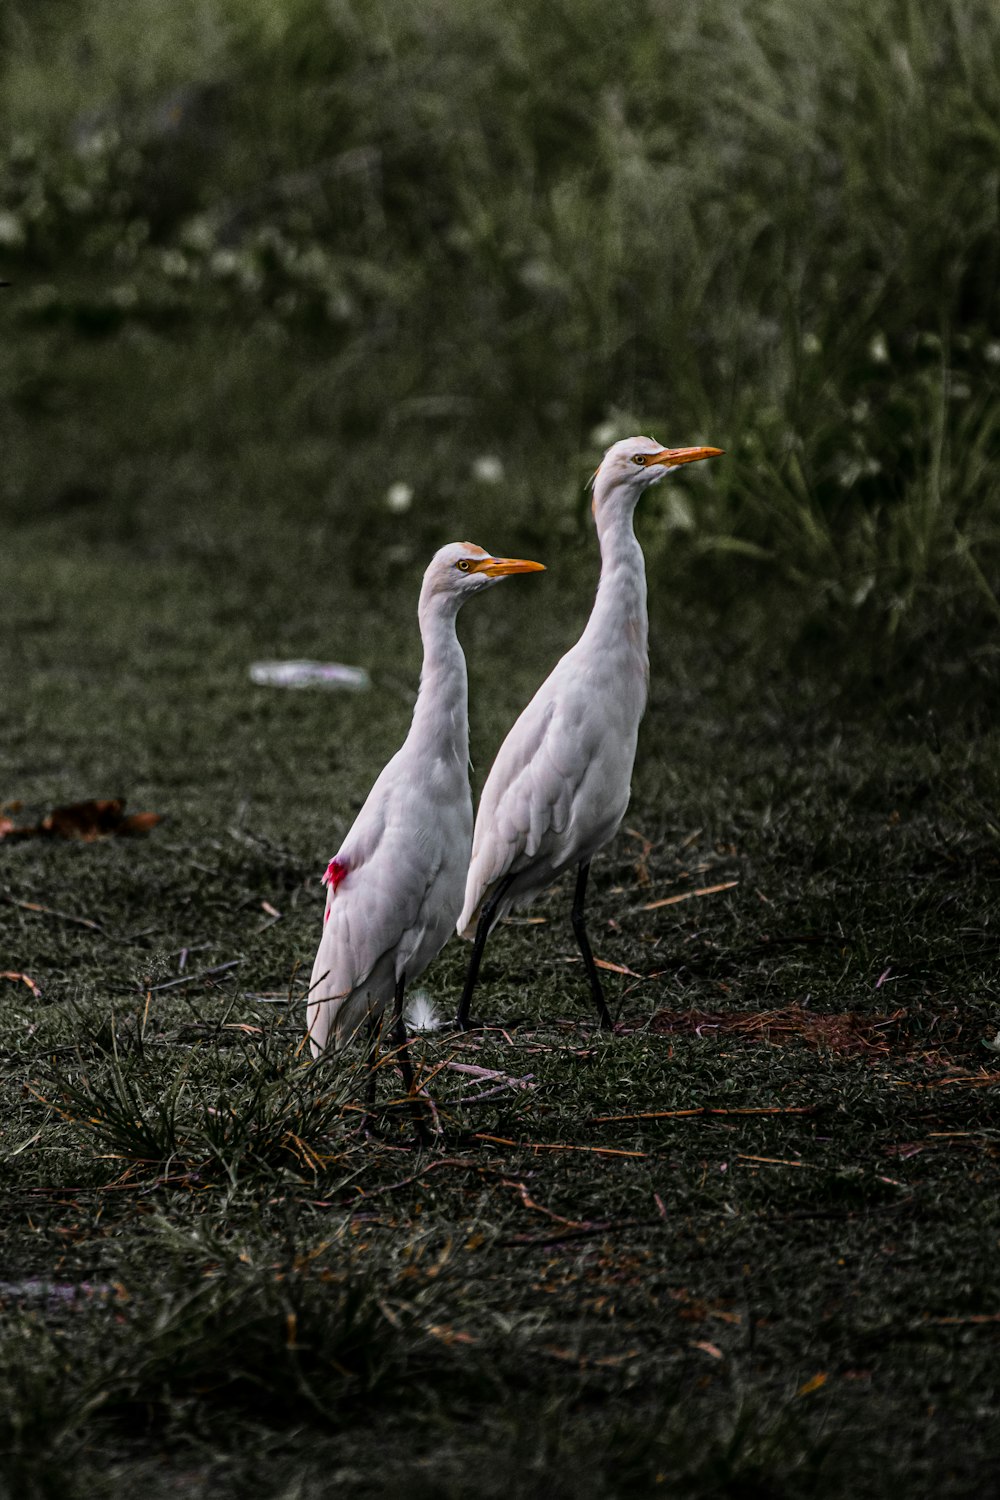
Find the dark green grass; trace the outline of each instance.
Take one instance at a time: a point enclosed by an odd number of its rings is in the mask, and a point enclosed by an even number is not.
[[[4,1456],[11,1495],[89,1495],[141,1483],[153,1493],[324,1494],[333,1474],[348,1492],[581,1494],[806,1495],[975,1492],[992,1472],[997,1343],[997,1243],[997,1089],[972,1082],[996,1062],[997,733],[960,660],[940,655],[880,683],[861,649],[854,669],[784,645],[776,620],[769,645],[658,600],[653,686],[627,832],[595,867],[591,917],[597,953],[652,979],[607,974],[620,1035],[595,1034],[567,921],[565,888],[532,909],[544,923],[500,930],[484,964],[483,1008],[515,1029],[473,1041],[418,1041],[421,1067],[468,1060],[532,1085],[463,1105],[482,1086],[446,1067],[432,1081],[444,1136],[420,1157],[389,1066],[382,1071],[383,1139],[356,1137],[357,1059],[312,1066],[301,1057],[301,976],[319,934],[322,866],[405,724],[417,660],[411,609],[417,571],[407,569],[397,610],[313,567],[277,525],[245,574],[171,557],[171,517],[147,515],[140,539],[99,546],[79,518],[57,534],[45,521],[14,534],[2,565],[8,656],[0,747],[5,785],[35,809],[78,795],[121,793],[168,818],[147,840],[3,845],[3,894],[63,915],[3,905],[3,965],[31,974],[44,994],[3,981],[4,1117]],[[481,766],[536,679],[584,617],[595,558],[580,546],[563,572],[500,590],[462,620],[472,670],[474,755]],[[248,683],[248,660],[271,651],[334,654],[371,665],[377,686],[366,696],[269,693]],[[845,1035],[727,1029],[727,1019],[798,1007],[822,1017],[855,1015]],[[427,979],[443,1010],[456,1004],[467,949],[452,944]],[[804,1111],[599,1121],[596,1116],[697,1109]],[[731,889],[650,912],[649,901],[730,881]],[[237,959],[238,966],[169,990],[186,947],[188,975]]]

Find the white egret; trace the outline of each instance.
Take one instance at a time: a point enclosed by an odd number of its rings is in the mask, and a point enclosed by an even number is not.
[[[405,985],[417,979],[441,950],[454,927],[461,905],[471,846],[473,816],[469,774],[468,686],[465,658],[456,633],[457,612],[466,600],[512,574],[544,570],[538,562],[493,556],[471,543],[450,543],[436,552],[425,573],[419,599],[418,617],[424,652],[419,691],[407,739],[379,776],[323,879],[328,888],[323,930],[313,968],[307,1010],[308,1034],[313,1055],[349,1040],[366,1020],[378,1024],[390,1000],[395,1000],[393,1028],[408,1091],[412,1092],[412,1074],[406,1052],[402,1014]]]
[[[722,450],[710,447],[665,448],[648,437],[619,440],[607,450],[593,480],[593,511],[601,550],[601,576],[594,607],[580,640],[559,662],[522,713],[502,745],[484,787],[475,825],[472,855],[458,931],[475,942],[457,1020],[465,1028],[485,943],[495,923],[513,908],[522,907],[570,867],[578,871],[571,919],[602,1027],[610,1027],[611,1021],[585,928],[584,901],[591,859],[615,835],[627,808],[639,726],[646,704],[648,679],[646,579],[643,554],[633,528],[634,511],[643,492],[678,466],[718,455]]]

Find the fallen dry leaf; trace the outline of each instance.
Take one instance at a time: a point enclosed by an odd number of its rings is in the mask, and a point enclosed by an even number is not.
[[[115,798],[103,800],[90,799],[55,808],[35,824],[16,825],[7,817],[0,818],[0,839],[20,839],[36,837],[56,837],[90,842],[109,836],[130,836],[146,834],[162,820],[163,815],[148,812],[124,814],[125,799]]]
[[[801,1385],[796,1394],[797,1397],[803,1397],[808,1395],[823,1387],[826,1384],[828,1377],[826,1373],[818,1373],[812,1377]]]
[[[22,972],[10,971],[0,971],[0,979],[5,979],[14,982],[22,982],[30,988],[35,998],[41,998],[41,990],[37,983],[28,975]]]
[[[479,1341],[477,1337],[463,1331],[453,1329],[448,1325],[438,1324],[440,1325],[428,1325],[426,1331],[433,1337],[448,1345],[459,1344],[475,1344]]]

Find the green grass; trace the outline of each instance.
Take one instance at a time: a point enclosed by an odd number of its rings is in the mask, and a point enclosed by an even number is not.
[[[4,561],[5,639],[19,641],[0,741],[4,780],[35,808],[77,793],[119,791],[169,817],[147,840],[4,845],[4,895],[64,914],[4,905],[4,960],[43,987],[3,982],[6,1318],[0,1342],[10,1494],[84,1495],[142,1482],[152,1493],[321,1494],[335,1471],[350,1493],[376,1495],[412,1482],[419,1493],[646,1494],[659,1483],[684,1496],[880,1494],[894,1481],[911,1493],[967,1494],[986,1480],[996,1414],[996,1322],[997,1206],[995,1036],[999,1024],[992,929],[998,876],[996,724],[946,655],[888,686],[856,672],[740,644],[739,631],[694,631],[675,606],[658,611],[652,700],[628,823],[653,845],[624,833],[594,872],[593,928],[598,954],[651,979],[608,974],[618,1036],[594,1033],[561,891],[534,908],[545,924],[501,930],[483,968],[490,1013],[518,1027],[474,1041],[418,1041],[422,1067],[468,1060],[531,1084],[464,1105],[482,1086],[446,1066],[431,1082],[444,1136],[420,1157],[390,1068],[381,1071],[382,1140],[356,1136],[359,1058],[310,1065],[302,1056],[302,972],[319,933],[322,865],[405,723],[416,653],[409,611],[386,617],[378,591],[300,587],[273,533],[271,591],[211,563],[165,566],[154,545],[61,542],[42,524],[17,532]],[[474,752],[479,765],[586,608],[589,583],[570,574],[542,601],[510,585],[462,619],[472,669]],[[245,666],[277,624],[282,649],[328,649],[373,666],[377,687],[366,697],[271,693],[248,684]],[[467,949],[453,943],[427,978],[441,1007],[456,1004]],[[650,912],[650,900],[735,880],[728,890]],[[596,1117],[704,1109],[734,1112],[600,1122]],[[171,989],[185,947],[188,974],[240,965]],[[48,605],[40,581],[66,571]]]
[[[0,1495],[65,1500],[144,1489],[152,1496],[493,1495],[810,1497],[985,1494],[995,1472],[998,1200],[996,913],[1000,857],[997,703],[998,415],[995,7],[984,4],[721,5],[406,6],[90,4],[42,0],[7,9],[0,234],[5,360],[0,371],[0,803],[19,798],[21,822],[78,797],[118,795],[167,817],[146,839],[0,841],[0,967],[35,981],[0,979],[0,1305]],[[484,1006],[506,1031],[414,1043],[443,1131],[421,1155],[391,1061],[379,1071],[381,1138],[359,1137],[360,1057],[305,1058],[302,996],[321,921],[320,873],[407,725],[420,662],[413,607],[426,557],[454,535],[548,563],[464,612],[477,787],[513,717],[585,620],[598,567],[584,484],[606,440],[631,430],[725,446],[728,459],[659,486],[639,515],[653,603],[652,688],[626,828],[593,871],[592,932],[620,1028],[595,1032],[560,889],[494,937],[483,968]],[[251,685],[248,664],[268,656],[335,658],[371,669],[369,694],[280,693]],[[453,942],[425,979],[444,1012],[457,1004],[468,948]],[[524,1081],[493,1094],[456,1062]],[[396,483],[413,487],[409,511],[386,504]]]

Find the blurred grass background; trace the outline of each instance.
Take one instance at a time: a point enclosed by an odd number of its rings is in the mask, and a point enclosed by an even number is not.
[[[729,456],[651,496],[642,525],[656,592],[690,606],[751,603],[755,632],[779,612],[792,629],[885,650],[947,637],[992,660],[1000,566],[1000,70],[1000,14],[990,0],[848,0],[833,9],[817,0],[566,0],[477,9],[449,0],[414,7],[399,0],[133,0],[34,0],[5,9],[0,265],[6,275],[2,504],[9,521],[52,528],[67,546],[149,548],[264,584],[275,545],[290,572],[327,566],[344,587],[422,568],[429,550],[451,535],[473,534],[490,546],[568,544],[586,528],[583,482],[608,440],[641,429],[670,442],[713,441]],[[414,492],[405,517],[386,506],[392,483]]]

